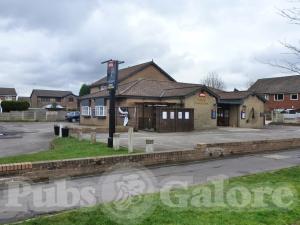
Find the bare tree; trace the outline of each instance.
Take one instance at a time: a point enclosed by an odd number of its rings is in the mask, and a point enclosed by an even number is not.
[[[224,82],[218,73],[214,72],[209,72],[211,73],[208,73],[206,77],[203,79],[201,83],[209,87],[210,87],[222,90],[225,89],[225,84]]]
[[[293,55],[295,56],[295,60],[291,61],[292,60],[284,60],[268,62],[267,64],[283,69],[287,71],[295,73],[300,74],[300,47],[298,47],[289,43],[285,42],[281,42],[282,45],[288,50],[287,55]],[[279,10],[279,14],[283,17],[287,19],[290,23],[297,25],[300,25],[300,7],[298,6],[299,7],[295,7],[288,9]],[[296,5],[300,3],[300,1],[296,1]]]
[[[254,86],[252,85],[256,82],[254,80],[250,79],[246,82],[246,88],[248,89],[252,86]]]

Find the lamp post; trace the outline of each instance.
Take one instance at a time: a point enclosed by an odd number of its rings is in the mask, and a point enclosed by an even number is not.
[[[115,126],[116,128],[115,121],[115,106],[116,92],[118,85],[118,65],[124,63],[124,61],[113,60],[111,59],[103,62],[101,63],[103,64],[107,63],[107,88],[109,91],[109,98],[110,102],[109,107],[109,133],[108,142],[107,146],[111,148],[113,147],[113,135],[115,132]]]

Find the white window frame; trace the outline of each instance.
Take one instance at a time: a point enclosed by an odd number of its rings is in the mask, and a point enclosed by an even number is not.
[[[107,86],[105,85],[101,85],[100,87],[100,91],[102,91],[107,90]]]
[[[292,94],[290,94],[290,100],[295,101],[299,100],[299,95],[296,93]],[[293,99],[292,97],[293,95],[297,95],[297,99]]]
[[[281,93],[277,94],[274,94],[274,101],[284,101],[285,97],[285,95]],[[282,100],[278,100],[278,98],[276,100],[276,95],[278,97],[278,95],[282,95],[283,97],[283,99]]]
[[[266,100],[269,100],[269,96],[271,96],[269,94],[265,94],[265,96],[264,96]]]
[[[81,109],[81,115],[84,116],[90,116],[91,114],[91,107],[87,106],[82,106]]]
[[[95,116],[98,117],[102,117],[106,116],[106,107],[104,106],[95,106]]]
[[[13,99],[13,97],[11,96],[5,96],[5,101],[12,101]]]

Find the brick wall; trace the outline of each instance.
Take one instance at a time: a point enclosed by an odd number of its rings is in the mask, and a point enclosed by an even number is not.
[[[137,163],[143,166],[163,165],[170,164],[203,160],[218,158],[223,156],[238,155],[253,153],[266,152],[297,148],[300,148],[300,138],[295,139],[271,140],[242,142],[221,143],[211,144],[198,144],[194,150],[187,150],[168,152],[163,152],[116,156],[100,157],[80,159],[64,160],[43,162],[27,163],[24,165],[16,164],[0,165],[0,176],[4,177],[11,176],[20,176],[36,181],[58,178],[78,176],[100,173],[105,171],[109,168],[119,163]]]
[[[284,101],[274,101],[274,94],[270,94],[269,96],[269,100],[266,103],[266,109],[267,111],[271,111],[274,109],[300,109],[300,94],[298,94],[298,100],[290,100],[290,94],[285,94],[284,97]]]

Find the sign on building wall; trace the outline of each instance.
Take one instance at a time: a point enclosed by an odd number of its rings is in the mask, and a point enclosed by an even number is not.
[[[208,101],[207,94],[200,92],[196,97],[196,104],[208,104]]]

